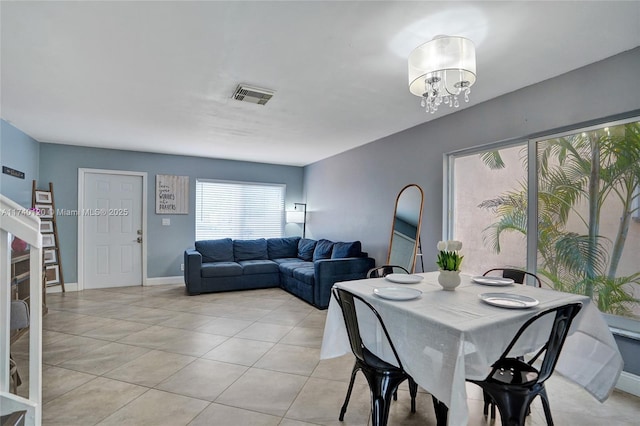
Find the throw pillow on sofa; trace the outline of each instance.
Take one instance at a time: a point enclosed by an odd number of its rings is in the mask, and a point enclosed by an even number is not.
[[[355,241],[353,242],[338,242],[334,243],[331,258],[333,259],[355,257],[362,257],[361,242],[359,241]]]
[[[233,240],[233,246],[234,258],[236,262],[246,260],[268,260],[267,249],[267,241],[264,239],[256,239],[254,240]]]
[[[226,239],[209,240],[195,241],[195,248],[202,256],[203,263],[220,262],[233,262],[234,258],[233,243],[231,239],[225,238]]]
[[[313,261],[313,255],[317,241],[310,239],[300,239],[298,246],[298,250],[297,257],[305,261]]]
[[[334,243],[331,241],[324,239],[322,239],[317,242],[313,254],[313,261],[321,259],[327,259],[331,258],[332,251]]]

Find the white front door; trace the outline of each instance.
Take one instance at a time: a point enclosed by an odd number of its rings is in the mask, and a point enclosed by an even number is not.
[[[79,213],[82,217],[83,253],[83,285],[85,289],[142,285],[142,218],[143,176],[137,175],[85,172],[84,176],[83,193],[83,204]]]

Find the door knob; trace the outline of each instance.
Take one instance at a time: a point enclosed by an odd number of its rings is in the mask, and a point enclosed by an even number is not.
[[[142,237],[137,237],[136,242],[141,243],[142,243]]]

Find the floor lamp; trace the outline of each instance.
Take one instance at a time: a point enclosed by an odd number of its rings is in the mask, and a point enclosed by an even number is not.
[[[303,229],[302,238],[305,238],[306,232],[306,215],[307,207],[306,203],[294,203],[294,211],[286,211],[286,223],[302,223]]]

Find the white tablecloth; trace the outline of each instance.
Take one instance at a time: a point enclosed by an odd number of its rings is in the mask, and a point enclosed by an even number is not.
[[[466,400],[465,378],[482,379],[487,375],[491,364],[497,360],[525,321],[542,310],[578,301],[583,303],[583,308],[575,319],[555,371],[582,386],[600,401],[606,400],[615,386],[623,365],[622,359],[612,335],[600,313],[587,297],[521,285],[494,287],[472,284],[471,277],[462,275],[462,284],[454,291],[443,291],[437,281],[438,272],[421,274],[425,279],[417,284],[395,284],[383,278],[342,282],[335,285],[362,297],[373,305],[382,316],[404,368],[417,383],[449,407],[449,425],[466,425],[468,420]],[[340,308],[332,297],[328,310],[321,350],[321,359],[333,358],[351,352]],[[507,309],[491,306],[481,301],[477,295],[489,292],[514,293],[533,297],[541,302],[537,307],[526,309]],[[363,317],[359,319],[365,331],[363,338],[368,347],[390,362],[394,359],[382,343],[380,332],[372,319]],[[375,287],[404,287],[420,289],[423,293],[420,298],[407,301],[391,301],[372,295]]]

